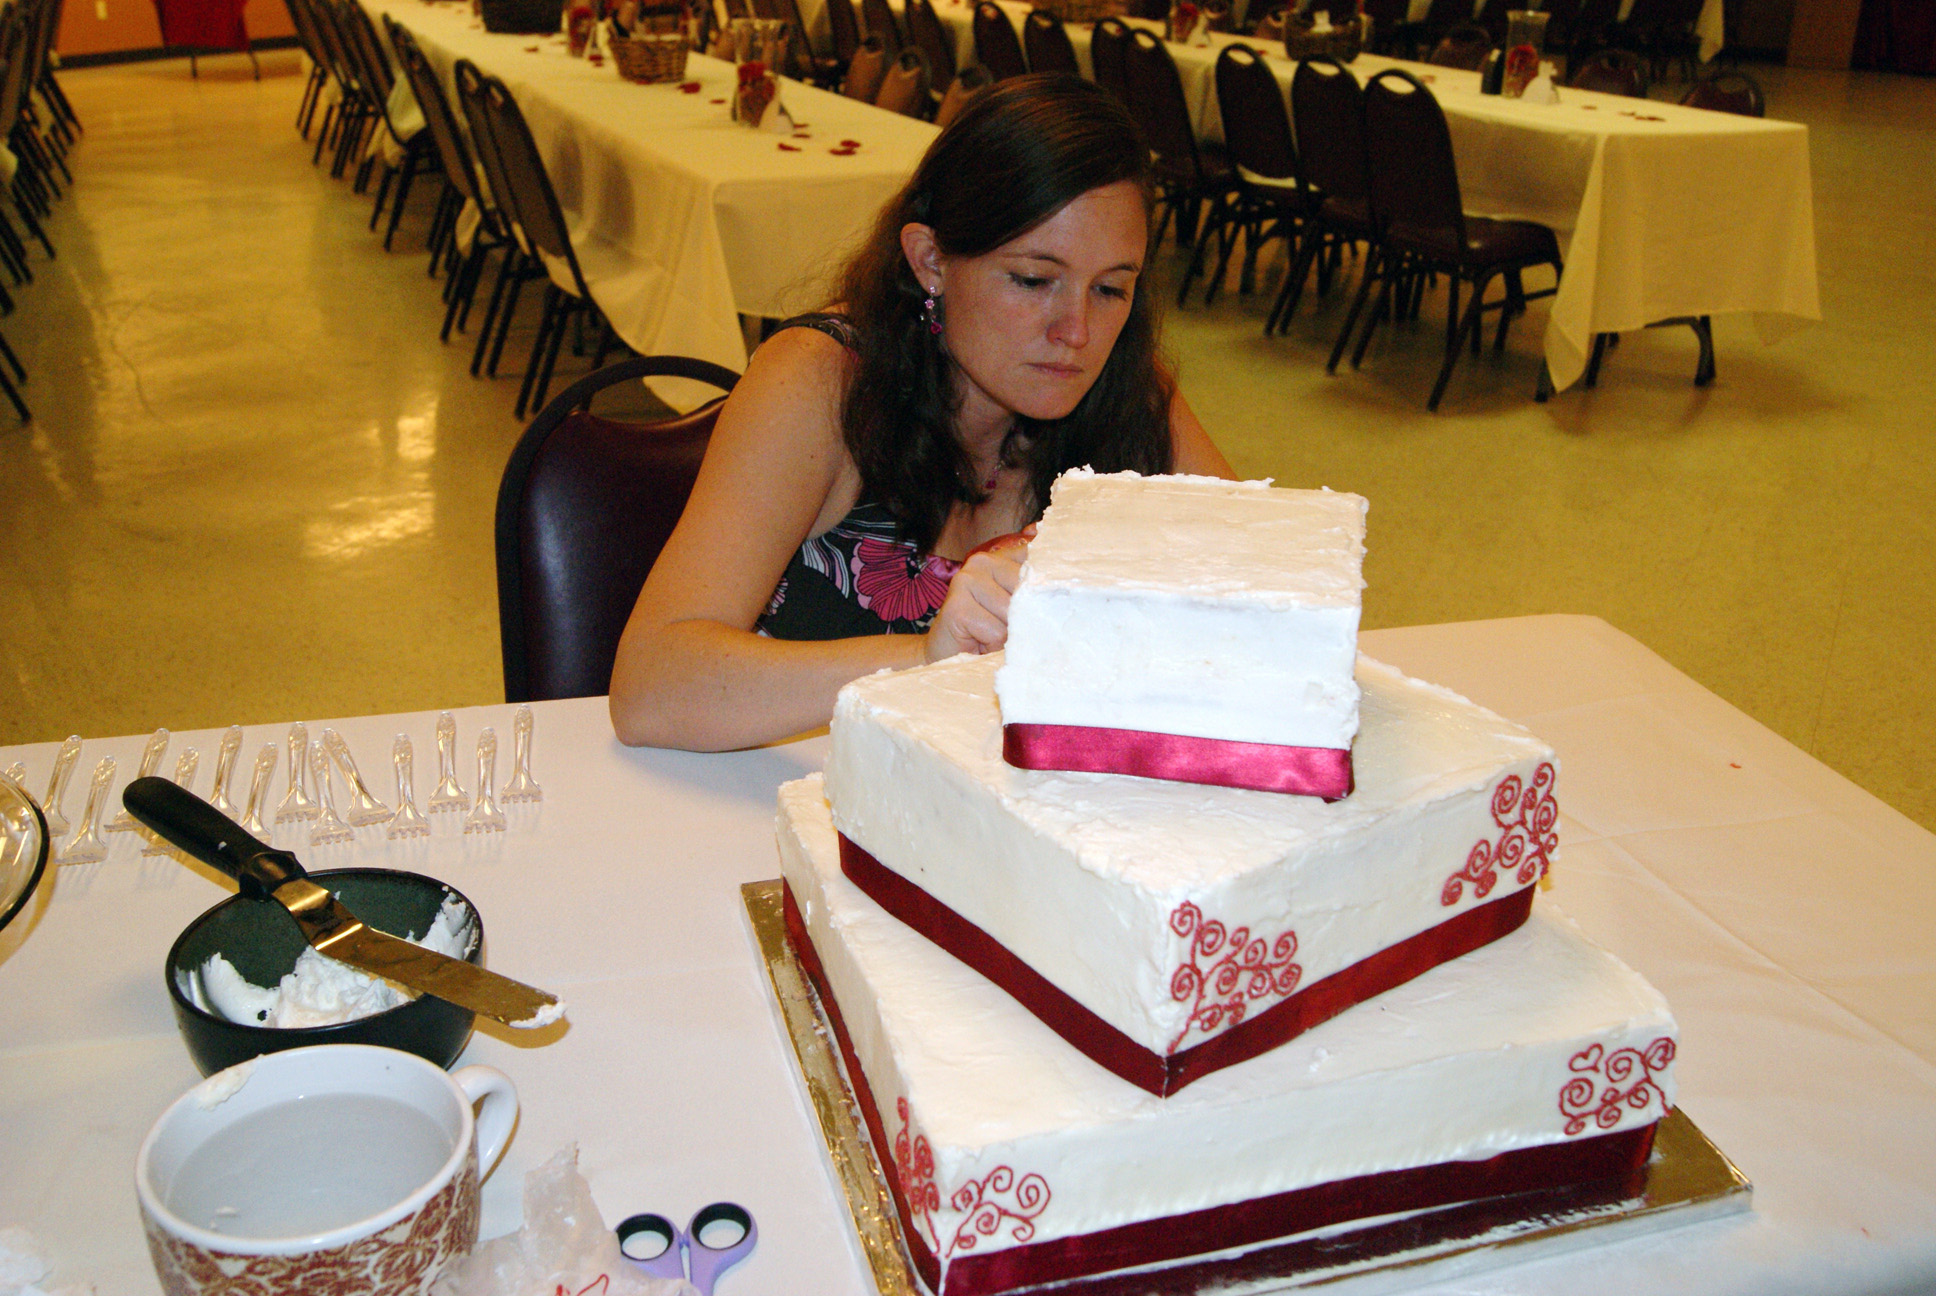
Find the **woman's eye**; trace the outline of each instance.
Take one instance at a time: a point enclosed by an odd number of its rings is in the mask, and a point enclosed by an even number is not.
[[[1121,285],[1101,284],[1097,289],[1103,296],[1117,300],[1126,300],[1130,295],[1129,287]]]
[[[1030,290],[1038,289],[1046,285],[1049,281],[1045,276],[1029,275],[1010,271],[1009,277],[1016,286]]]

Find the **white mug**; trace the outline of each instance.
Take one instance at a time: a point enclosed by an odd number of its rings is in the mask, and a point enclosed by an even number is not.
[[[368,1045],[320,1045],[267,1054],[211,1076],[172,1104],[149,1131],[137,1158],[136,1187],[151,1254],[168,1296],[201,1296],[219,1289],[282,1296],[321,1292],[342,1296],[425,1290],[438,1269],[469,1252],[478,1239],[478,1186],[499,1160],[519,1107],[512,1081],[491,1067],[471,1066],[449,1074],[413,1054]]]

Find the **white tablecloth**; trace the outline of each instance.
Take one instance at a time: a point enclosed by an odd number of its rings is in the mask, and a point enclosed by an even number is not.
[[[737,315],[779,317],[824,304],[825,276],[909,175],[936,132],[932,126],[788,80],[782,101],[812,137],[796,140],[732,123],[725,100],[736,78],[732,66],[697,54],[689,59],[688,78],[701,84],[696,94],[672,85],[637,85],[621,81],[609,59],[602,67],[569,56],[562,39],[486,34],[465,6],[410,0],[364,0],[372,12],[386,12],[416,35],[461,117],[449,69],[461,57],[504,79],[527,118],[572,229],[573,243],[594,297],[620,337],[642,354],[687,354],[742,370],[747,358]],[[861,144],[853,156],[835,156],[828,150],[849,138]]]
[[[1465,208],[1472,213],[1535,220],[1555,228],[1565,249],[1566,271],[1551,307],[1543,349],[1556,386],[1564,390],[1580,377],[1595,333],[1627,331],[1678,316],[1753,312],[1763,341],[1774,342],[1804,321],[1820,319],[1806,126],[1563,89],[1559,105],[1541,105],[1479,94],[1477,74],[1364,55],[1349,66],[1361,80],[1394,66],[1429,79],[1452,134]],[[1234,38],[1215,33],[1209,46],[1169,46],[1200,138],[1220,142],[1224,131],[1214,84],[1215,57]],[[958,62],[971,59],[973,6],[963,0],[939,0],[935,9],[958,39]],[[1264,52],[1287,98],[1296,64],[1264,42],[1248,42]],[[1084,75],[1089,75],[1087,26],[1068,27]],[[1000,0],[1019,31],[1029,5]]]
[[[1366,651],[1501,710],[1553,743],[1561,755],[1562,848],[1548,896],[1663,990],[1681,1021],[1680,1105],[1755,1182],[1754,1213],[1461,1280],[1445,1293],[1711,1296],[1930,1290],[1936,1276],[1936,839],[1593,618],[1546,617],[1367,633]],[[534,763],[544,803],[512,810],[508,833],[468,839],[442,823],[432,840],[392,845],[368,828],[353,846],[301,852],[313,868],[357,864],[407,868],[449,879],[481,907],[493,967],[565,995],[573,1024],[561,1041],[536,1049],[480,1032],[465,1056],[506,1069],[523,1096],[521,1127],[483,1198],[487,1236],[516,1225],[520,1176],[573,1139],[607,1222],[646,1208],[680,1219],[716,1198],[743,1202],[760,1220],[759,1251],[721,1281],[721,1296],[860,1296],[869,1290],[740,915],[738,884],[777,875],[771,828],[775,785],[819,766],[824,739],[723,756],[625,750],[611,738],[602,699],[540,705]],[[158,1113],[197,1078],[176,1033],[159,971],[180,928],[228,889],[171,859],[142,859],[124,835],[106,864],[63,870],[33,915],[0,935],[0,1224],[25,1223],[49,1248],[60,1282],[91,1278],[102,1296],[154,1291],[130,1183],[137,1143]],[[383,757],[398,730],[417,741],[419,804],[434,780],[431,713],[336,721],[383,795],[393,786]],[[96,758],[113,753],[127,777],[143,738],[88,741],[67,802],[72,815]],[[55,746],[0,750],[0,764],[24,758],[33,788],[44,786]],[[508,734],[509,707],[458,712],[463,752],[486,722]],[[218,732],[177,733],[167,766],[186,744],[201,748],[204,792]],[[245,754],[284,735],[277,725],[250,729]]]

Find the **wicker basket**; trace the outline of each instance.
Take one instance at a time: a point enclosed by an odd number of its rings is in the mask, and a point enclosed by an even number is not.
[[[1285,54],[1294,61],[1318,57],[1330,57],[1344,63],[1351,62],[1361,51],[1363,44],[1362,21],[1336,26],[1321,33],[1313,32],[1308,18],[1302,21],[1290,16],[1286,21],[1284,36]]]
[[[1089,24],[1112,14],[1118,14],[1122,11],[1116,0],[1031,0],[1032,6],[1037,9],[1046,10],[1060,22],[1078,24]]]
[[[684,80],[688,55],[688,43],[683,35],[675,33],[663,34],[648,34],[631,38],[614,35],[609,44],[620,76],[626,80],[641,83],[679,82]]]
[[[535,34],[546,35],[560,32],[565,0],[481,0],[481,16],[487,31],[497,33]]]

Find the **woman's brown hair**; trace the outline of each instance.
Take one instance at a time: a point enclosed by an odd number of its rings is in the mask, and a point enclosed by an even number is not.
[[[886,506],[921,553],[931,551],[955,503],[983,503],[972,462],[952,430],[961,399],[954,366],[921,316],[926,293],[902,254],[901,231],[909,222],[930,226],[944,255],[980,256],[1037,227],[1083,193],[1126,180],[1142,188],[1147,211],[1152,193],[1149,145],[1120,103],[1094,84],[1066,74],[1039,74],[1008,79],[981,96],[936,138],[910,182],[883,210],[867,243],[844,270],[838,296],[853,327],[857,359],[842,411],[846,445],[863,478],[863,496]],[[1027,468],[1031,513],[1040,514],[1055,476],[1072,467],[1163,473],[1171,468],[1169,412],[1174,384],[1156,354],[1157,327],[1150,295],[1139,281],[1125,325],[1095,383],[1070,414],[1052,422],[1019,417],[1001,452],[1004,464]]]

